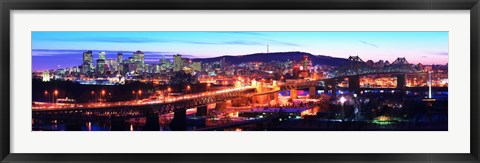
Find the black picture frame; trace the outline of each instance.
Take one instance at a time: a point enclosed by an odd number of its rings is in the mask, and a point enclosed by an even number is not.
[[[479,88],[479,28],[479,7],[478,0],[298,0],[210,0],[63,0],[1,0],[0,4],[1,8],[1,42],[0,46],[1,52],[0,59],[1,63],[0,80],[0,146],[0,162],[153,162],[276,162],[400,162],[414,162],[418,163],[435,162],[480,162],[479,141],[479,102],[478,98]],[[470,153],[454,154],[433,154],[429,153],[413,154],[404,153],[400,154],[366,154],[362,153],[352,154],[276,154],[272,153],[260,154],[247,153],[227,154],[134,154],[95,154],[91,153],[73,154],[23,154],[10,152],[10,92],[15,90],[10,89],[12,69],[10,69],[10,10],[103,10],[187,10],[191,9],[226,10],[237,10],[241,9],[256,10],[262,9],[271,10],[281,9],[294,10],[365,10],[470,10],[470,55],[471,87],[470,120]]]

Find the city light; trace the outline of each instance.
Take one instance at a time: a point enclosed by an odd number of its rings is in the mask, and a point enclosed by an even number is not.
[[[60,64],[54,68],[32,72],[32,130],[53,130],[58,131],[83,130],[158,131],[203,131],[207,130],[226,131],[332,131],[371,131],[410,131],[448,131],[448,64],[421,64],[416,57],[409,58],[392,56],[386,57],[361,54],[357,56],[325,56],[306,52],[296,51],[259,53],[205,58],[194,55],[199,53],[173,55],[135,49],[131,51],[100,51],[96,50],[76,51],[75,62]],[[433,57],[447,57],[440,55],[421,54],[429,56],[424,63],[433,63]],[[180,52],[189,48],[185,45],[185,49],[165,48]],[[384,48],[371,48],[379,51]]]
[[[342,96],[339,101],[341,101],[339,102],[343,105],[347,100],[346,98]]]

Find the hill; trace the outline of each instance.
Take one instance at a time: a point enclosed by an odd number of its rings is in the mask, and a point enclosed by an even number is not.
[[[224,56],[209,58],[196,58],[191,61],[200,61],[203,63],[208,63],[220,61],[223,57],[228,62],[233,64],[237,64],[251,62],[267,62],[276,61],[285,62],[288,60],[295,61],[299,61],[304,57],[302,56],[307,56],[311,58],[313,65],[320,65],[339,66],[344,64],[348,62],[348,60],[344,58],[337,58],[328,56],[320,55],[315,55],[308,53],[295,51],[297,52],[285,52],[263,53],[259,53],[243,55],[235,56],[227,56],[229,55]]]

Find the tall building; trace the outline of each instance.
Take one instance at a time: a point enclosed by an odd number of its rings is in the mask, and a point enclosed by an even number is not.
[[[117,52],[117,71],[119,74],[123,74],[124,73],[123,69],[124,71],[123,60],[123,53],[119,52],[118,54]]]
[[[112,72],[117,71],[119,66],[118,67],[118,63],[116,59],[108,59],[106,60],[106,64],[107,64],[110,71]]]
[[[311,65],[311,61],[308,56],[304,56],[301,63],[303,65],[301,65],[303,70],[305,71],[309,71],[311,67],[312,63]]]
[[[122,63],[123,57],[123,55],[120,51],[117,55],[117,61],[120,65]]]
[[[153,72],[158,74],[159,73],[161,72],[161,65],[157,65],[159,64],[155,65],[154,70]]]
[[[167,59],[165,59],[165,56],[162,56],[161,60],[160,58],[160,69],[163,70],[170,69],[171,67],[171,61]]]
[[[184,67],[190,67],[191,62],[192,63],[190,59],[188,58],[182,58],[183,66]]]
[[[133,57],[129,57],[128,59],[128,63],[134,63],[135,62]]]
[[[88,65],[89,66],[84,68],[86,71],[87,67],[90,72],[92,68],[93,70],[93,55],[92,51],[86,51],[88,52],[84,52],[83,55],[83,62],[81,63],[85,63],[85,61]]]
[[[90,64],[88,62],[84,62],[82,65],[82,71],[81,69],[82,74],[88,75],[89,73],[90,75],[91,69],[92,69]]]
[[[144,72],[149,73],[151,73],[150,69],[150,65],[148,64],[144,64]]]
[[[137,50],[137,51],[133,53],[134,57],[134,63],[135,61],[138,66],[137,69],[138,72],[143,72],[145,71],[144,67],[145,69],[144,60],[144,52],[143,52],[139,50]]]
[[[99,52],[98,60],[99,59],[106,60],[106,53],[104,52]]]
[[[97,63],[96,67],[97,71],[97,74],[102,75],[105,73],[105,69],[106,65],[105,67],[106,64],[104,59],[97,59]]]
[[[184,66],[183,59],[182,61],[182,56],[180,54],[176,54],[175,56],[174,54],[174,60],[173,71],[176,72],[182,70],[182,69]]]

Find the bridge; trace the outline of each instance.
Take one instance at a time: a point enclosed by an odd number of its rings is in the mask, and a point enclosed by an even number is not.
[[[252,87],[243,87],[241,88],[233,88],[209,92],[205,92],[194,94],[189,94],[181,96],[167,97],[163,100],[160,99],[156,100],[130,101],[122,102],[96,103],[76,104],[55,104],[32,107],[32,117],[36,119],[49,120],[61,120],[69,122],[73,122],[93,120],[112,119],[123,120],[127,118],[147,117],[147,126],[149,122],[153,124],[151,128],[158,126],[158,115],[170,113],[174,112],[174,118],[171,124],[171,128],[182,130],[186,127],[186,108],[197,108],[197,116],[207,116],[207,105],[214,103],[222,103],[233,98],[237,98],[243,94],[253,93],[256,89]]]
[[[366,63],[361,59],[357,56],[351,56],[348,58],[350,64],[343,66],[337,68],[327,72],[326,75],[326,79],[343,78],[353,76],[359,76],[375,74],[414,74],[419,72],[411,66],[405,58],[397,58],[392,64],[384,65],[370,65]]]
[[[301,80],[287,81],[284,83],[277,84],[278,88],[274,88],[266,91],[258,91],[252,96],[257,96],[276,93],[280,91],[290,90],[290,98],[294,99],[298,98],[298,89],[309,89],[309,97],[316,97],[316,87],[323,86],[325,92],[329,92],[331,90],[332,95],[336,96],[336,86],[339,81],[348,78],[349,85],[349,89],[357,93],[360,89],[360,76],[379,74],[394,74],[397,78],[397,89],[405,91],[406,87],[406,74],[418,74],[419,72],[404,58],[397,58],[392,64],[378,65],[373,65],[365,63],[359,56],[350,56],[348,59],[349,63],[326,72],[325,78],[314,80],[306,79],[308,80]],[[266,99],[278,99],[277,95],[273,94],[274,97],[270,97]]]
[[[360,88],[360,82],[359,77],[362,76],[377,74],[394,74],[397,78],[397,89],[405,91],[406,87],[406,74],[419,74],[418,70],[416,70],[404,57],[400,57],[390,64],[368,64],[361,59],[357,56],[349,56],[349,64],[342,66],[336,68],[330,71],[326,72],[326,77],[322,80],[324,80],[325,93],[332,89],[332,94],[335,95],[335,86],[340,79],[348,78],[349,89],[355,91],[353,92],[358,92]]]
[[[112,124],[112,131],[117,126],[121,126],[127,118],[146,117],[147,122],[145,130],[153,130],[159,126],[158,121],[158,115],[170,113],[174,113],[174,117],[170,125],[171,130],[184,130],[186,127],[186,109],[191,108],[197,108],[196,116],[207,116],[207,105],[215,103],[223,103],[228,100],[243,98],[250,98],[254,102],[262,98],[267,101],[274,100],[278,102],[278,91],[290,90],[290,97],[294,99],[298,98],[298,89],[302,89],[309,88],[309,97],[316,97],[316,87],[323,85],[325,93],[331,90],[334,97],[337,82],[345,78],[349,78],[349,89],[355,91],[359,90],[360,86],[359,76],[375,74],[393,74],[397,75],[397,88],[404,90],[406,85],[405,79],[405,75],[419,73],[403,58],[398,58],[392,64],[386,65],[369,65],[357,56],[349,56],[350,63],[327,72],[325,78],[316,80],[295,80],[269,85],[260,84],[238,88],[231,88],[222,90],[198,93],[152,100],[147,99],[141,100],[118,102],[86,103],[82,104],[52,104],[36,105],[32,107],[32,116],[34,119],[51,120],[59,120],[71,122],[98,120],[108,119],[114,121]]]

